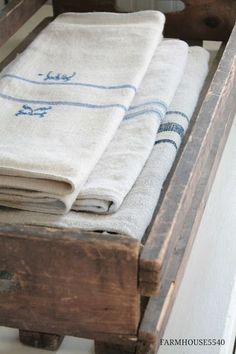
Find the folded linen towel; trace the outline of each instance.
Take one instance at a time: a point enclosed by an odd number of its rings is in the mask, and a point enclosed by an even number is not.
[[[19,211],[13,211],[5,209],[0,212],[0,222],[61,227],[79,228],[83,230],[99,230],[109,232],[117,233],[141,239],[146,229],[150,222],[158,200],[162,187],[163,183],[169,172],[176,156],[177,150],[185,133],[194,110],[201,90],[208,71],[208,67],[209,53],[202,48],[198,47],[192,47],[189,52],[187,65],[184,76],[173,100],[170,109],[165,116],[164,121],[157,135],[156,143],[150,156],[145,166],[135,184],[117,212],[111,215],[98,215],[86,213],[82,213],[71,212],[63,216],[59,216]]]
[[[152,149],[159,126],[173,98],[184,72],[188,53],[188,46],[185,42],[178,40],[164,40],[157,48],[154,56],[138,91],[130,108],[120,126],[116,134],[92,172],[84,186],[82,188],[72,208],[72,210],[93,212],[102,214],[115,212],[121,205],[125,197],[131,189],[142,169]]]
[[[1,104],[0,123],[0,186],[3,197],[0,201],[1,205],[35,211],[61,214],[68,211],[76,198],[81,188],[112,138],[125,114],[148,67],[157,45],[161,41],[165,15],[155,11],[145,11],[140,13],[126,14],[93,13],[89,14],[65,14],[60,16],[44,30],[22,55],[17,58],[1,75],[0,84],[0,100]],[[34,196],[32,203],[27,203],[27,191]],[[12,200],[5,200],[8,193]]]
[[[147,71],[139,89],[125,118],[112,141],[108,146],[104,154],[95,167],[86,183],[83,187],[73,206],[73,210],[94,212],[99,213],[110,213],[114,212],[118,209],[140,173],[152,149],[161,120],[165,114],[168,107],[180,82],[186,63],[188,50],[188,46],[185,42],[177,40],[164,40],[157,48],[154,56]],[[25,203],[28,205],[34,205],[35,194],[30,191],[11,191],[3,190],[0,196],[0,200],[6,203]],[[37,203],[43,203],[45,199],[37,197]]]

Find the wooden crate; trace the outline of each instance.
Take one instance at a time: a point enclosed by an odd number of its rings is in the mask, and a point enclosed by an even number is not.
[[[165,184],[152,221],[141,242],[122,235],[113,235],[76,230],[36,227],[21,225],[0,225],[0,325],[20,329],[20,340],[26,344],[53,350],[58,348],[64,335],[69,335],[94,339],[96,354],[114,354],[119,353],[154,354],[158,347],[182,278],[187,260],[205,207],[216,172],[236,111],[236,68],[235,64],[236,44],[236,29],[232,31],[236,14],[234,1],[186,1],[186,9],[180,13],[167,15],[166,34],[191,40],[216,39],[225,41],[218,53],[207,79],[189,129],[168,179]],[[0,44],[4,43],[11,34],[45,2],[43,1],[16,0],[12,2],[0,17]],[[55,14],[65,11],[116,10],[115,1],[107,0],[74,1],[54,0]],[[28,36],[22,44],[1,63],[0,70],[6,65],[20,52],[26,47],[51,19],[46,19]]]

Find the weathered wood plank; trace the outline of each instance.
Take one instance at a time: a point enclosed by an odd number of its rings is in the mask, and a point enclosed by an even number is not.
[[[107,343],[95,342],[95,354],[135,354],[136,352],[136,344],[125,345],[121,345],[111,344]]]
[[[194,184],[189,191],[181,181],[181,175],[185,175],[186,167],[189,171],[189,176],[191,176],[191,167],[194,171],[195,160],[190,158],[190,160],[184,160],[182,156],[183,152],[191,142],[189,138],[195,123],[199,118],[198,116],[207,93],[211,90],[210,86],[225,48],[223,44],[212,65],[211,69],[207,78],[189,128],[172,169],[164,185],[158,205],[151,224],[142,242],[146,243],[140,259],[140,285],[141,293],[145,295],[153,295],[158,293],[160,283],[161,273],[168,258],[168,254],[171,254],[175,243],[181,233],[181,224],[185,219],[184,209],[181,205],[184,193],[188,193],[188,207],[191,208],[192,196],[191,194],[195,187]],[[162,229],[164,230],[162,234],[154,234]],[[202,130],[200,138],[204,139],[204,133]],[[196,170],[196,179],[201,171]],[[153,236],[156,243],[150,241]],[[176,185],[176,178],[178,178],[178,185]],[[201,142],[199,142],[199,148],[200,149]],[[185,205],[186,207],[186,201],[183,199]],[[191,214],[194,218],[194,213]],[[170,234],[171,227],[173,228]]]
[[[0,13],[0,47],[27,21],[47,0],[12,0]]]
[[[226,141],[236,112],[236,104],[235,100],[236,90],[236,30],[235,28],[229,42],[197,120],[189,137],[190,143],[185,148],[181,156],[185,161],[191,162],[193,157],[197,156],[197,162],[193,170],[185,181],[180,171],[179,177],[176,171],[177,178],[182,178],[182,182],[188,192],[185,192],[184,199],[180,200],[178,205],[184,214],[183,219],[178,212],[178,227],[180,227],[173,252],[162,274],[161,285],[159,296],[151,298],[148,305],[140,328],[139,335],[140,343],[145,343],[145,354],[151,354],[155,353],[166,324],[168,317],[181,282],[186,264],[202,215],[224,147]],[[163,314],[163,307],[168,293],[173,283],[175,284],[171,297],[169,298],[168,305]],[[176,230],[176,222],[174,220],[173,231],[168,224],[165,232],[171,236]],[[144,353],[140,344],[138,354]],[[190,172],[186,165],[185,173],[187,176]],[[202,133],[206,137],[202,140],[200,137]],[[155,225],[155,232],[158,231],[159,226]],[[187,200],[191,194],[191,203]],[[176,186],[178,185],[177,179],[175,180]],[[150,242],[154,241],[151,237]]]
[[[140,245],[136,240],[118,236],[114,237],[100,233],[84,233],[73,230],[66,230],[21,226],[1,226],[0,235],[0,274],[11,274],[10,280],[16,284],[0,292],[0,325],[18,328],[28,331],[47,333],[55,333],[59,335],[70,335],[87,338],[92,338],[102,341],[104,337],[109,341],[109,334],[117,338],[117,341],[133,340],[136,335],[140,319],[140,297],[137,284],[138,262]]]
[[[4,69],[7,65],[15,59],[17,55],[18,54],[22,53],[27,47],[36,37],[51,21],[52,19],[51,17],[47,17],[49,18],[45,18],[29,35],[12,51],[0,64],[0,71]]]
[[[217,156],[221,156],[223,148],[220,150],[220,143],[224,136],[219,133],[224,131],[224,126],[229,119],[232,124],[231,109],[234,109],[234,102],[228,107],[226,112],[222,118],[219,117],[219,111],[216,110],[218,106],[225,97],[225,85],[231,80],[232,72],[234,69],[234,54],[229,45],[226,50],[231,56],[230,58],[225,54],[215,77],[208,92],[204,103],[200,113],[188,139],[172,174],[169,178],[170,182],[164,194],[159,212],[153,224],[141,257],[141,266],[146,274],[140,274],[143,281],[158,282],[160,278],[160,272],[169,247],[170,241],[176,240],[182,231],[182,224],[185,219],[185,214],[189,209],[191,210],[192,197],[197,185],[196,183],[202,173],[203,169],[207,168],[209,175],[214,172],[209,165],[205,167],[204,163],[210,154],[213,163]],[[230,88],[227,92],[232,101],[233,93]],[[216,147],[215,151],[211,151],[212,146],[216,141]],[[218,135],[215,129],[219,130]],[[194,210],[191,215],[194,217]]]
[[[156,297],[151,297],[142,322],[139,331],[139,340],[136,347],[136,354],[156,354],[157,351],[160,345],[160,340],[164,332],[167,322],[169,316],[173,305],[173,300],[175,297],[175,283],[173,282],[169,283],[165,282],[164,287],[161,291],[160,296]],[[169,273],[173,272],[173,267]]]

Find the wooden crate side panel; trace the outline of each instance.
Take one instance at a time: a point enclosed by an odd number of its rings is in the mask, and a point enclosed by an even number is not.
[[[0,13],[0,47],[27,21],[47,0],[12,0]]]
[[[140,317],[140,298],[137,287],[137,280],[139,248],[139,242],[121,237],[112,242],[112,237],[95,236],[90,234],[75,234],[70,239],[70,230],[64,232],[46,229],[42,232],[40,228],[22,227],[14,230],[9,227],[2,227],[0,233],[0,325],[18,328],[25,330],[93,338],[100,333],[123,335],[136,335]],[[17,231],[20,236],[16,236]]]
[[[202,126],[203,131],[205,129],[206,138],[201,142],[201,152],[199,155],[199,161],[196,167],[198,171],[194,186],[192,193],[191,205],[188,207],[182,223],[181,231],[172,246],[172,254],[169,255],[167,262],[161,273],[161,283],[159,296],[151,298],[147,306],[141,326],[140,325],[139,338],[140,342],[138,354],[154,354],[159,344],[159,340],[163,333],[183,276],[186,265],[198,228],[219,163],[236,111],[236,104],[235,100],[236,94],[236,29],[235,29],[230,40],[223,56],[222,60],[202,108],[200,115],[206,119],[210,118],[212,123],[208,126]],[[173,282],[174,284],[174,289],[171,296],[168,301],[168,305],[163,314],[163,307]],[[194,143],[194,139],[198,139],[198,135],[191,134]],[[145,351],[142,351],[142,343],[145,343]],[[191,188],[190,184],[186,184],[187,189]],[[195,129],[201,129],[196,123]]]
[[[0,63],[0,72],[11,62],[15,59],[17,55],[23,52],[28,46],[36,37],[52,20],[52,18],[51,17],[47,17],[26,37],[23,40],[5,59],[1,62]]]
[[[166,191],[159,211],[151,229],[146,243],[141,256],[141,268],[147,273],[149,268],[150,272],[149,278],[153,275],[153,279],[160,279],[160,271],[165,261],[167,253],[171,244],[181,235],[183,224],[190,209],[192,217],[192,224],[196,215],[196,209],[192,209],[192,204],[197,185],[201,180],[201,176],[204,172],[208,174],[208,178],[212,183],[215,173],[211,165],[221,157],[228,134],[228,130],[233,121],[235,113],[235,85],[236,81],[235,74],[236,70],[235,61],[236,45],[235,47],[236,30],[234,30],[222,58],[209,89],[207,93],[199,114],[189,134],[188,138]],[[200,191],[202,198],[206,187],[207,186],[203,185]],[[204,206],[202,203],[197,206],[204,212]],[[145,276],[140,275],[145,281]]]
[[[210,86],[223,53],[225,47],[223,44],[212,65],[211,69],[207,78],[189,128],[171,171],[164,185],[163,189],[154,217],[147,233],[143,241],[145,244],[140,262],[140,287],[142,294],[153,295],[158,293],[160,284],[161,272],[168,258],[168,254],[171,254],[175,243],[182,231],[182,226],[189,208],[191,210],[192,222],[195,215],[195,211],[192,207],[193,194],[195,191],[197,181],[203,171],[199,168],[195,168],[197,154],[194,153],[201,148],[201,140],[203,141],[206,129],[204,131],[205,121],[200,133],[195,131],[195,121],[199,126],[199,114],[206,96],[209,92]],[[211,108],[217,101],[216,97],[212,95],[214,102],[211,100]],[[192,141],[191,137],[194,133],[195,146],[192,146]],[[211,111],[208,110],[208,122],[211,118]],[[214,156],[210,154],[212,161],[214,161]],[[187,176],[186,172],[187,170],[189,179],[185,179]],[[203,157],[208,156],[209,150]],[[208,168],[208,175],[211,170]],[[203,158],[201,158],[200,162],[203,162]],[[200,122],[200,128],[203,123]],[[199,167],[203,168],[203,164]],[[204,189],[200,192],[204,193]],[[188,151],[187,155],[184,153]],[[197,150],[196,143],[198,144]]]

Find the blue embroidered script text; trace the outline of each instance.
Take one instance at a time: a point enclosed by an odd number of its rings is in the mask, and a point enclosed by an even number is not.
[[[51,71],[46,74],[38,74],[38,76],[42,76],[45,78],[42,80],[47,81],[57,81],[68,82],[72,80],[76,75],[76,72],[72,72],[74,73],[70,75],[61,73],[55,73],[52,71]]]
[[[31,107],[27,105],[23,105],[21,109],[14,115],[19,116],[27,116],[25,115],[31,116],[35,116],[39,118],[44,118],[47,114],[50,109],[52,109],[52,107],[51,106],[47,107],[41,107],[34,109]]]

